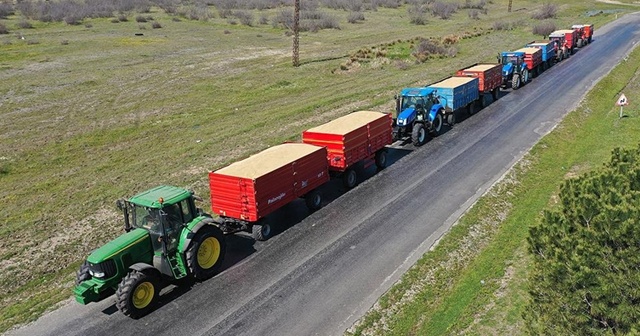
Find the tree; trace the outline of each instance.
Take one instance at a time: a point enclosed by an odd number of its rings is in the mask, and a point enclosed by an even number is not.
[[[559,209],[545,210],[542,221],[530,228],[529,249],[534,261],[529,278],[529,289],[531,296],[524,318],[531,334],[550,335],[590,335],[639,333],[640,324],[640,147],[634,150],[614,149],[610,162],[600,169],[563,183],[559,194],[560,204]]]

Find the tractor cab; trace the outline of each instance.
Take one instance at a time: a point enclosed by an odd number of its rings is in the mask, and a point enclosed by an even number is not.
[[[499,58],[500,62],[503,66],[502,72],[503,76],[507,76],[511,75],[515,72],[519,72],[519,70],[525,62],[524,61],[525,56],[524,52],[503,52]]]
[[[425,115],[430,111],[432,106],[437,102],[437,98],[433,89],[429,89],[425,87],[423,88],[407,88],[402,90],[400,96],[396,96],[396,116],[397,114],[396,123],[400,126],[406,126],[410,124],[415,120],[424,120]]]

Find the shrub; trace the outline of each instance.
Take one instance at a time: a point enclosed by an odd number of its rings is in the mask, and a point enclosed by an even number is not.
[[[493,24],[493,29],[498,31],[503,30],[510,30],[514,29],[513,25],[511,22],[505,21],[495,21]]]
[[[112,20],[111,18],[111,23],[120,23],[121,21],[117,18],[113,18]]]
[[[175,22],[181,22],[180,18],[176,17],[172,17],[172,21]]]
[[[557,10],[557,6],[556,4],[546,3],[537,11],[532,14],[532,18],[535,19],[542,20],[550,18],[554,18],[556,15]]]
[[[122,14],[118,16],[117,20],[121,22],[127,22],[128,20],[126,16],[127,15]]]
[[[28,40],[27,43],[27,45],[35,45],[39,44],[39,41],[35,40]]]
[[[254,17],[252,13],[249,11],[245,10],[242,10],[234,12],[234,17],[235,17],[239,20],[241,24],[248,26],[253,26]]]
[[[356,23],[359,21],[364,21],[365,19],[364,14],[361,12],[350,12],[347,17],[347,21],[350,23]]]
[[[0,23],[0,34],[8,34],[9,32],[8,28],[4,25],[5,24]]]
[[[555,23],[550,21],[546,21],[534,26],[532,32],[536,35],[540,35],[544,38],[545,38],[551,33],[556,30],[557,30]]]
[[[146,30],[146,26],[142,24],[141,24],[137,26],[139,27],[138,28],[141,30]]]
[[[28,29],[33,28],[33,25],[27,20],[25,19],[21,19],[17,24],[18,27],[22,29]]]
[[[159,22],[155,21],[152,24],[152,28],[155,29],[157,29],[162,28],[161,24]]]
[[[434,16],[440,17],[442,19],[448,19],[456,12],[458,8],[457,4],[451,3],[439,2],[441,1],[436,1],[431,5],[431,9]]]
[[[469,18],[476,20],[479,20],[479,11],[476,9],[471,9],[468,14]]]
[[[83,17],[80,13],[72,13],[64,17],[64,22],[68,24],[69,25],[78,25],[82,23]]]
[[[12,2],[11,3],[7,2],[4,2],[0,3],[0,19],[5,19],[9,16],[15,14],[15,11]]]
[[[224,30],[223,33],[226,34],[230,34],[232,33],[228,30]]]
[[[472,9],[484,9],[484,8],[486,5],[486,0],[480,0],[476,3],[475,3],[471,0],[465,0],[465,2],[462,6],[461,4],[461,8]]]
[[[414,4],[409,7],[408,7],[407,11],[409,15],[410,22],[413,24],[419,25],[423,25],[427,23],[426,14],[426,13],[428,9],[427,7],[418,3],[414,3]]]
[[[67,40],[62,40],[61,43],[61,45],[68,45],[69,43],[69,41]]]
[[[136,15],[135,21],[139,23],[143,23],[147,22],[147,20],[144,16],[140,15],[138,15],[137,17]]]
[[[266,14],[262,14],[259,19],[258,23],[262,25],[264,25],[268,24],[269,20],[268,16]]]
[[[91,23],[87,23],[83,26],[85,26],[85,28],[92,28],[93,26]]]

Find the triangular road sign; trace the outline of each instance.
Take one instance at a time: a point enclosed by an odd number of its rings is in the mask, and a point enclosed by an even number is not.
[[[616,104],[618,106],[625,106],[629,104],[629,102],[627,98],[624,94],[621,94],[621,95],[617,101]]]

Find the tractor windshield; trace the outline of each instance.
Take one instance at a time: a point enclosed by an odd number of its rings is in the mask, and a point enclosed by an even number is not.
[[[502,64],[506,64],[510,63],[517,64],[519,63],[519,57],[517,56],[503,56],[502,59]]]
[[[138,205],[128,202],[126,202],[128,211],[126,212],[129,217],[129,223],[132,228],[144,228],[148,230],[161,230],[160,223],[160,210],[156,208],[151,208]]]
[[[403,111],[406,109],[410,107],[411,107],[417,108],[419,104],[423,109],[424,107],[424,97],[414,96],[403,96],[402,99],[401,107],[401,111]]]

